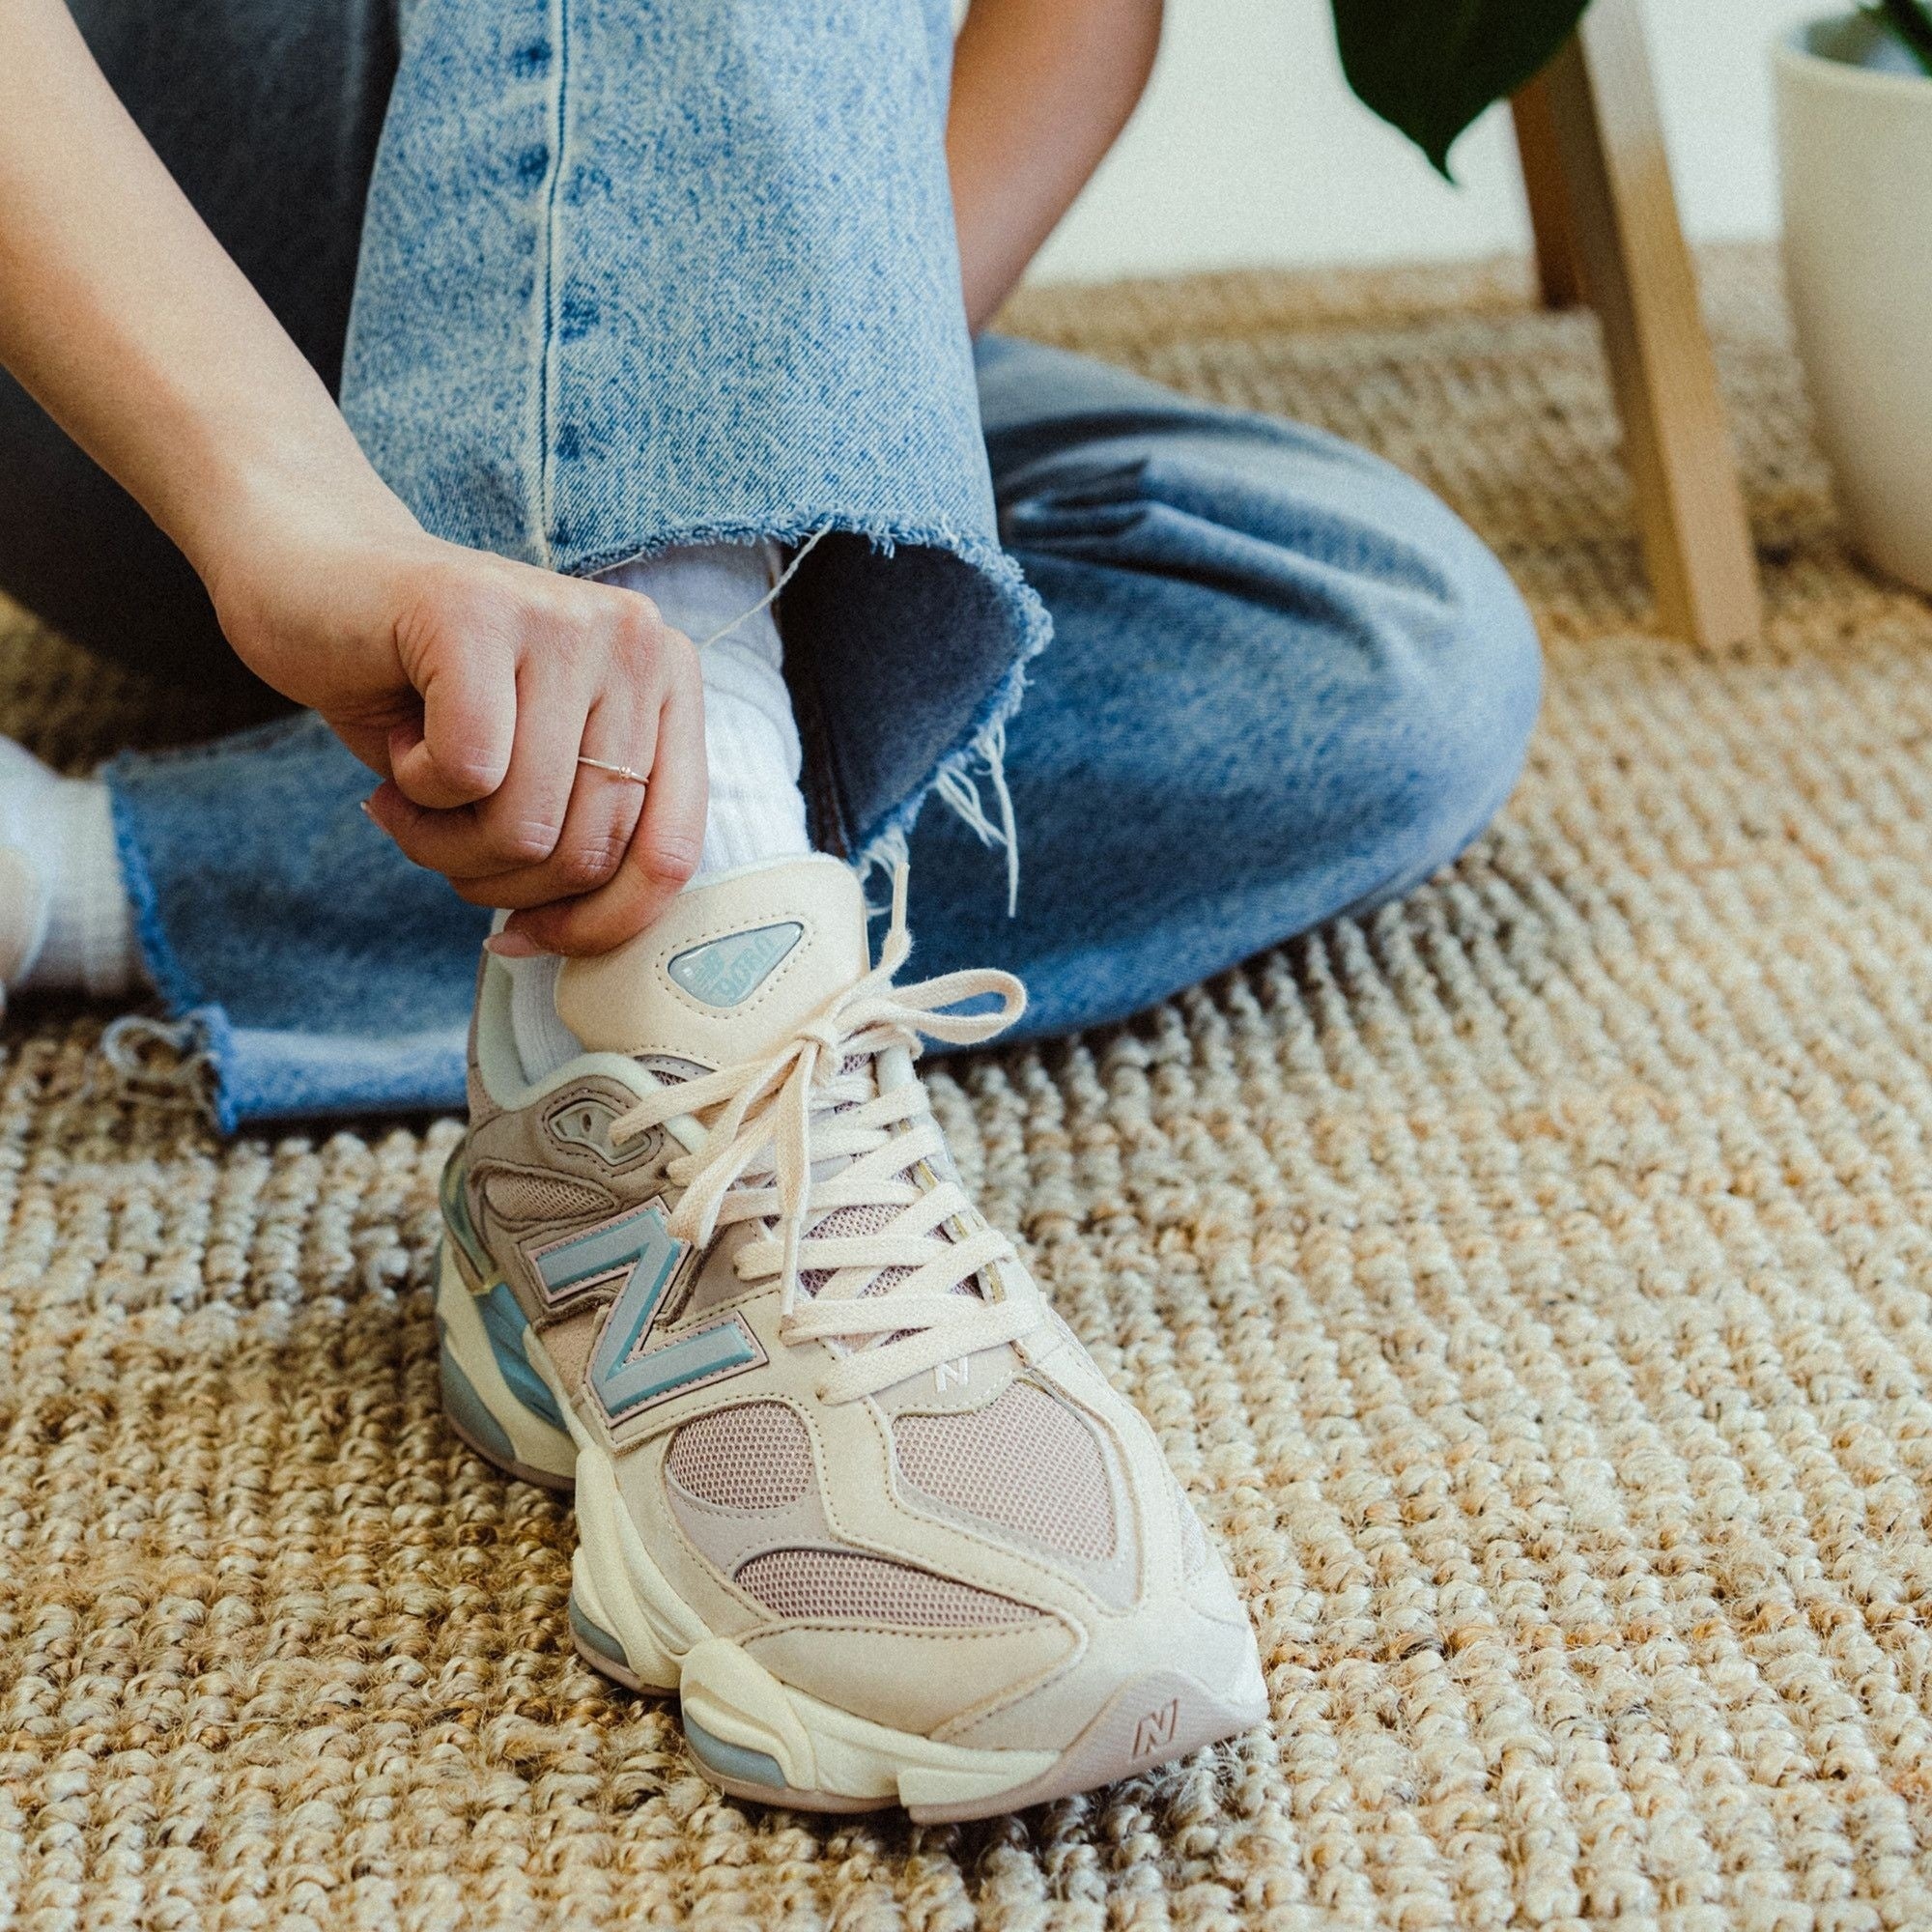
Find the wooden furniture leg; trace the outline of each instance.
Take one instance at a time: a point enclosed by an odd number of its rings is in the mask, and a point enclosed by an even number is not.
[[[1664,627],[1707,646],[1756,637],[1761,621],[1756,559],[1668,171],[1636,0],[1594,0],[1574,37],[1514,105],[1546,298],[1561,305],[1577,284],[1600,317],[1651,581]]]
[[[1586,299],[1575,245],[1575,224],[1557,137],[1553,106],[1548,82],[1539,76],[1511,99],[1511,110],[1530,216],[1540,290],[1546,307],[1564,309],[1581,305]]]

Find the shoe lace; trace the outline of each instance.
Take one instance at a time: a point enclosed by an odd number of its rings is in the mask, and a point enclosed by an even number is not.
[[[819,1385],[820,1400],[834,1404],[871,1394],[908,1377],[1026,1335],[1046,1319],[1044,1305],[1006,1236],[983,1221],[956,1182],[923,1086],[914,1077],[887,1087],[878,1079],[877,1057],[898,1047],[914,1060],[923,1050],[922,1035],[960,1045],[984,1041],[1019,1018],[1027,996],[1017,978],[993,968],[960,971],[900,987],[892,983],[911,946],[905,919],[906,868],[895,868],[892,919],[877,964],[764,1058],[650,1092],[612,1124],[612,1139],[622,1143],[680,1115],[705,1122],[703,1142],[667,1170],[683,1193],[668,1223],[673,1236],[700,1249],[724,1227],[744,1222],[767,1223],[734,1257],[742,1280],[781,1282],[780,1338],[789,1344],[825,1340],[840,1357]],[[890,1218],[869,1232],[814,1233],[838,1209],[887,1210]],[[998,1010],[964,1015],[944,1009],[988,994],[1001,1001]],[[800,1285],[806,1272],[820,1277],[815,1291]]]

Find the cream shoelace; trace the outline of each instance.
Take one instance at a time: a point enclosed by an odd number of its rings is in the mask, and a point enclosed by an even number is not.
[[[788,1344],[823,1339],[840,1356],[818,1389],[825,1403],[852,1401],[947,1362],[1025,1336],[1046,1319],[1044,1306],[1005,1236],[984,1224],[957,1183],[940,1175],[952,1167],[923,1086],[914,1078],[881,1092],[875,1059],[896,1047],[917,1058],[923,1035],[959,1044],[982,1042],[1020,1017],[1026,993],[1015,977],[993,969],[962,971],[902,987],[892,983],[911,946],[905,921],[906,870],[895,871],[892,920],[878,964],[766,1058],[649,1093],[612,1125],[613,1140],[627,1140],[678,1116],[706,1122],[702,1146],[669,1164],[669,1177],[685,1190],[668,1224],[674,1237],[702,1249],[721,1228],[743,1222],[776,1223],[776,1232],[746,1241],[734,1260],[743,1280],[781,1282],[780,1335]],[[838,1208],[895,1208],[876,1233],[824,1236],[808,1233]],[[989,993],[1002,1001],[999,1011],[962,1016],[943,1009]],[[956,1292],[978,1273],[989,1286],[989,1295]],[[807,1270],[827,1274],[814,1293],[800,1288]],[[888,1268],[907,1272],[882,1290],[875,1285]]]

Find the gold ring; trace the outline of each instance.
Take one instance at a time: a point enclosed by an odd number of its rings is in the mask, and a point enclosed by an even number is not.
[[[577,760],[578,764],[595,769],[641,785],[648,785],[647,776],[624,765],[605,761],[586,755],[580,755]]]

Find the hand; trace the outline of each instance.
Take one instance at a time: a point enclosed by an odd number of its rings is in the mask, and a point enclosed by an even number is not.
[[[240,656],[274,689],[318,712],[352,751],[384,780],[368,801],[369,813],[413,862],[443,873],[471,904],[516,909],[497,951],[591,953],[618,945],[648,924],[697,867],[705,820],[706,783],[701,688],[696,651],[644,596],[450,545],[426,534],[387,493],[355,509],[305,503],[300,517],[253,516],[251,535],[230,534],[207,579],[226,634]],[[648,775],[648,786],[578,763],[582,754]]]
[[[642,597],[463,550],[429,537],[370,467],[319,376],[191,207],[107,85],[62,0],[0,0],[0,361],[144,506],[200,572],[237,654],[279,692],[317,710],[383,781],[371,812],[412,859],[446,873],[467,899],[517,910],[511,924],[532,948],[595,952],[644,927],[697,866],[706,807],[700,685],[694,652]],[[583,753],[650,775],[650,788],[578,764]]]

